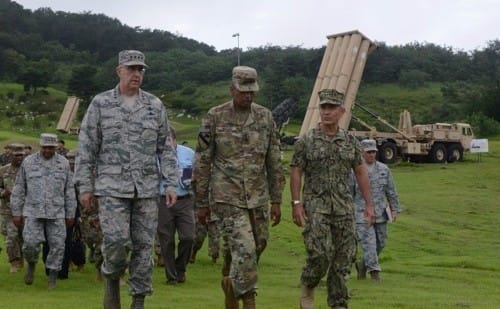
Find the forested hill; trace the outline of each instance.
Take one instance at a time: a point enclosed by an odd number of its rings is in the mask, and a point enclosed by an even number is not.
[[[116,82],[115,68],[117,51],[124,49],[139,49],[145,52],[150,66],[146,75],[144,88],[162,96],[166,104],[195,114],[203,112],[212,105],[220,102],[222,89],[226,95],[231,68],[236,64],[236,49],[217,51],[212,46],[165,31],[129,27],[118,20],[101,14],[56,12],[46,7],[34,11],[25,9],[14,1],[0,0],[0,82],[20,82],[24,87],[27,95],[33,95],[36,91],[49,86],[82,98],[86,102],[98,92],[114,86]],[[418,104],[418,109],[423,111],[416,117],[427,121],[469,121],[471,117],[489,121],[500,122],[500,38],[492,38],[485,49],[469,51],[457,50],[451,47],[415,42],[400,46],[388,46],[382,42],[378,42],[378,47],[368,58],[358,97],[367,105],[377,105],[376,109],[383,116],[396,118],[401,108],[409,108],[403,104]],[[267,45],[241,51],[241,63],[258,69],[262,89],[259,93],[259,103],[273,108],[289,96],[297,101],[299,106],[294,116],[299,119],[303,117],[325,48],[306,49],[299,46],[277,46]],[[318,37],[335,33],[335,28],[326,33],[318,33]],[[389,84],[395,87],[373,88]],[[377,89],[393,89],[382,93]]]

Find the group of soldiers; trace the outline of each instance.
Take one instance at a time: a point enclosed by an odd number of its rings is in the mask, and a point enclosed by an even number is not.
[[[210,109],[201,122],[196,150],[190,165],[189,187],[179,191],[180,165],[179,151],[163,104],[159,98],[140,88],[147,68],[144,54],[136,50],[123,50],[118,55],[118,64],[115,71],[119,79],[117,86],[94,97],[82,121],[76,160],[52,134],[42,134],[40,144],[41,150],[25,159],[29,164],[22,163],[21,147],[10,147],[12,162],[5,167],[6,174],[17,175],[10,168],[20,168],[15,181],[2,179],[1,192],[2,204],[12,208],[10,229],[15,232],[18,254],[9,256],[13,271],[22,267],[21,242],[24,237],[23,253],[28,265],[24,280],[26,284],[32,284],[37,252],[34,248],[45,236],[36,232],[44,229],[50,248],[45,267],[49,269],[49,288],[55,287],[55,276],[61,268],[61,259],[53,257],[59,249],[60,239],[50,234],[52,230],[73,226],[77,199],[81,204],[83,233],[92,239],[89,246],[100,259],[96,264],[98,273],[105,279],[103,303],[105,309],[121,308],[120,280],[128,267],[130,275],[127,282],[132,299],[131,308],[144,309],[145,297],[153,294],[152,279],[155,235],[163,225],[161,211],[178,212],[181,204],[189,205],[189,217],[196,214],[198,241],[194,241],[190,261],[194,262],[205,233],[209,233],[209,252],[214,264],[222,252],[222,286],[225,308],[236,309],[242,302],[245,309],[255,309],[259,260],[269,242],[269,226],[277,226],[281,220],[281,206],[285,180],[276,125],[270,110],[252,101],[260,88],[256,69],[245,66],[233,67],[230,89],[232,99]],[[296,142],[290,166],[290,187],[293,222],[303,230],[306,259],[301,275],[300,308],[312,308],[314,304],[314,289],[326,274],[329,307],[339,309],[347,308],[349,295],[346,283],[356,256],[358,238],[364,251],[363,260],[356,263],[360,280],[368,273],[375,282],[380,280],[377,258],[385,244],[387,217],[383,216],[388,206],[394,217],[399,213],[399,204],[390,173],[386,166],[375,163],[376,149],[375,140],[361,143],[338,125],[345,111],[343,94],[334,89],[323,89],[318,93],[321,122]],[[47,203],[46,197],[55,195],[56,189],[41,197],[25,191],[27,185],[35,185],[35,191],[42,191],[52,175],[60,185],[63,202]],[[179,269],[166,267],[167,282],[185,282],[185,264]],[[53,156],[56,145],[58,151],[75,163],[74,175],[69,171],[71,167],[61,154]],[[50,207],[57,206],[61,213],[47,214],[47,209],[36,207],[38,203]],[[166,245],[160,238],[161,256],[165,259]],[[41,209],[46,213],[29,216]],[[25,192],[29,203],[22,201]],[[222,239],[222,249],[217,245]],[[23,221],[25,225],[20,237]]]
[[[12,143],[6,145],[3,152],[0,156],[2,165],[0,168],[0,197],[1,231],[4,239],[7,257],[10,267],[10,272],[15,273],[19,271],[24,267],[23,247],[23,228],[16,226],[13,222],[13,217],[10,200],[16,177],[20,169],[23,160],[31,154],[33,146],[20,143]],[[94,262],[98,271],[98,277],[100,277],[99,267],[102,262],[102,255],[100,252],[100,245],[102,242],[102,233],[99,227],[98,211],[96,207],[89,209],[79,209],[78,214],[75,221],[75,225],[79,225],[82,232],[82,237],[86,245],[89,249],[89,261]],[[58,140],[58,144],[56,152],[67,159],[72,169],[75,162],[76,152],[65,148],[63,140]],[[65,274],[59,273],[59,279],[67,279],[67,265]],[[44,253],[44,259],[46,259],[48,248]],[[68,260],[67,256],[64,260]]]

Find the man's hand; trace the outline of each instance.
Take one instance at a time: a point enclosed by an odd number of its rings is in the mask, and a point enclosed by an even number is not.
[[[208,223],[210,216],[210,208],[208,207],[199,207],[201,208],[197,208],[197,216],[198,220],[202,225],[206,225]]]
[[[65,219],[66,227],[68,227],[68,228],[73,226],[74,224],[74,219],[68,218]]]
[[[307,220],[307,216],[306,215],[305,210],[302,203],[293,206],[292,214],[294,223],[298,226],[300,227],[304,227]]]
[[[272,203],[271,208],[271,215],[272,227],[273,227],[279,224],[281,219],[281,216],[280,203]]]
[[[94,200],[95,198],[93,194],[94,193],[88,192],[84,193],[83,193],[79,195],[80,202],[83,208],[90,209],[91,209],[94,204]]]
[[[169,208],[173,206],[177,201],[177,193],[174,191],[167,191],[166,194],[166,207]]]
[[[21,216],[14,216],[13,215],[12,220],[15,226],[19,229],[21,229],[23,225],[23,217]]]
[[[375,223],[375,219],[374,208],[372,203],[368,203],[370,204],[366,204],[364,214],[365,218],[368,223],[368,226],[370,226],[374,224]]]

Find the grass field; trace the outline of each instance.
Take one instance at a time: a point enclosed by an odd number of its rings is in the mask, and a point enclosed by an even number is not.
[[[363,308],[500,308],[500,239],[497,234],[500,221],[500,138],[489,139],[490,152],[479,157],[468,154],[463,162],[451,164],[422,164],[400,163],[391,166],[399,193],[403,211],[397,221],[389,226],[389,242],[381,256],[382,280],[380,284],[356,280],[354,271],[349,283],[352,296],[349,308],[359,309]],[[304,259],[304,253],[301,232],[291,221],[288,183],[283,195],[282,222],[271,230],[271,237],[268,247],[261,258],[257,302],[258,308],[298,308],[299,278]],[[93,264],[87,264],[83,272],[71,272],[69,280],[58,281],[58,289],[47,292],[47,282],[42,263],[38,263],[34,286],[26,286],[23,282],[23,273],[10,274],[4,249],[0,255],[0,308],[102,308],[103,283],[95,283]],[[220,266],[212,267],[205,247],[199,254],[196,263],[189,265],[186,283],[175,286],[166,286],[163,269],[155,267],[154,280],[155,293],[146,299],[146,308],[223,308],[223,294],[220,288]],[[193,146],[196,121],[186,122],[173,120],[178,132],[178,141],[186,140]],[[316,308],[327,308],[325,281],[316,290]],[[130,303],[126,287],[122,287],[122,307],[127,308]],[[290,150],[284,152],[284,162],[286,167],[292,154]],[[8,133],[0,132],[0,139],[6,142],[9,138]],[[77,144],[70,140],[71,148]],[[17,139],[23,136],[12,136]],[[0,246],[4,248],[3,240]]]

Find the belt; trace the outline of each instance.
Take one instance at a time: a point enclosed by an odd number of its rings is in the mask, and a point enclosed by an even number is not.
[[[178,196],[177,195],[177,200],[181,200],[191,198],[191,195],[187,194],[188,195]]]

